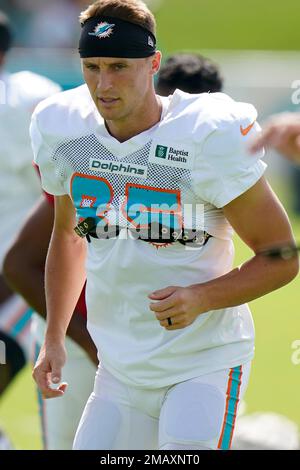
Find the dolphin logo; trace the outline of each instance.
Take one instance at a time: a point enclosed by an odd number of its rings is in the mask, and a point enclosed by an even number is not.
[[[99,38],[100,39],[108,37],[113,33],[113,29],[115,25],[116,24],[110,24],[106,22],[100,22],[95,28],[93,33],[89,33],[90,36],[94,36]]]

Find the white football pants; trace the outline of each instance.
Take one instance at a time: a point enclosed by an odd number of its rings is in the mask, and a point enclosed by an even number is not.
[[[76,434],[73,449],[78,450],[147,450],[160,449],[164,450],[181,449],[229,449],[231,445],[237,412],[239,403],[245,392],[250,375],[251,361],[240,366],[204,375],[172,386],[159,389],[140,389],[123,384],[102,367],[99,367],[96,377],[94,390],[87,403]]]

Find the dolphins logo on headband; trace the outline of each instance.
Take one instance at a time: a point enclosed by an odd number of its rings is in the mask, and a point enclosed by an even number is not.
[[[115,24],[110,24],[106,22],[100,22],[95,28],[93,33],[89,33],[90,36],[95,36],[99,38],[100,39],[109,37],[112,35]]]

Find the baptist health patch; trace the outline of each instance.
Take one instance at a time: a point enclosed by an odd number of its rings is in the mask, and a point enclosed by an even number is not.
[[[100,173],[104,172],[105,173],[117,174],[125,176],[131,176],[139,178],[146,179],[147,177],[147,166],[140,165],[134,164],[117,162],[113,161],[103,160],[92,158],[90,158],[89,169],[94,172]]]
[[[194,167],[195,154],[195,150],[193,145],[179,142],[172,144],[173,145],[155,141],[157,142],[153,142],[150,151],[149,163],[155,163],[155,164],[181,168],[190,170]]]

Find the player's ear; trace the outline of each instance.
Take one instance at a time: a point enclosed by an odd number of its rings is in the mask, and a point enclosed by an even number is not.
[[[151,60],[151,71],[152,75],[154,75],[159,72],[160,67],[161,63],[162,55],[160,51],[158,51],[150,58]]]

